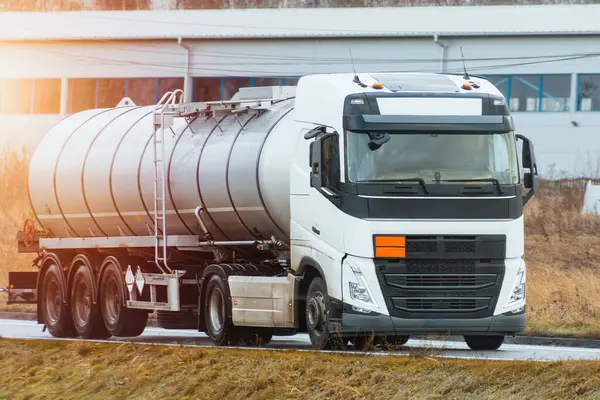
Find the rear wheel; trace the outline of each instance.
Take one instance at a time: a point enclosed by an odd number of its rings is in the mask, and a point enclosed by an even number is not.
[[[103,339],[111,336],[106,329],[103,322],[100,306],[94,297],[94,286],[92,270],[86,265],[81,265],[77,270],[74,276],[71,293],[71,313],[75,328],[81,337],[87,339]]]
[[[111,335],[119,337],[132,337],[139,336],[144,330],[146,326],[148,317],[148,312],[144,310],[129,309],[123,304],[127,299],[123,297],[126,292],[123,275],[119,267],[113,261],[109,261],[101,278],[100,293],[100,300],[102,316],[106,328]]]
[[[496,350],[501,347],[504,341],[505,337],[503,336],[472,336],[466,335],[464,337],[465,341],[469,347],[473,350]]]
[[[74,327],[70,311],[69,306],[65,304],[68,295],[63,286],[63,282],[62,271],[56,264],[52,264],[46,271],[43,278],[42,295],[40,303],[44,323],[51,335],[58,338],[77,337],[77,332]]]

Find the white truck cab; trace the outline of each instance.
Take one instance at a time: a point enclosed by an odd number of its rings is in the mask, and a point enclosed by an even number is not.
[[[526,322],[523,206],[537,188],[537,174],[532,144],[524,137],[517,135],[503,96],[491,83],[482,78],[432,74],[343,74],[305,77],[298,84],[294,120],[305,124],[306,139],[298,141],[295,163],[291,172],[291,240],[292,266],[301,270],[308,265],[318,268],[324,279],[319,289],[324,296],[309,295],[308,310],[320,324],[308,328],[314,343],[321,346],[325,336],[335,331],[343,335],[361,333],[391,336],[403,342],[409,334],[446,333],[462,335],[473,349],[499,348],[505,335],[513,335],[524,330]],[[517,138],[524,140],[523,165],[530,170],[522,181],[517,154]],[[523,183],[532,190],[523,198],[520,191]]]

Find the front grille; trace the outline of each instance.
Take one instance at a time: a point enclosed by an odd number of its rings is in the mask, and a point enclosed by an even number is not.
[[[407,241],[406,246],[406,251],[409,253],[433,253],[437,252],[437,243],[429,241]]]
[[[387,285],[403,289],[425,289],[430,288],[437,289],[441,288],[452,289],[459,289],[463,288],[478,289],[489,286],[493,286],[496,280],[496,274],[471,274],[467,275],[455,274],[386,274],[385,277]]]
[[[429,274],[433,273],[438,274],[456,274],[475,273],[475,260],[455,260],[433,259],[431,260],[407,260],[406,264],[407,272],[410,273],[420,274],[425,273]]]
[[[504,275],[504,260],[476,259],[399,259],[395,260],[376,260],[376,271],[391,316],[403,318],[482,318],[493,315]]]
[[[475,259],[504,259],[506,239],[504,235],[480,235],[482,236],[453,235],[427,236],[423,235],[410,235],[406,237],[406,258],[409,259]]]
[[[444,243],[444,252],[449,253],[475,253],[475,241],[470,242],[464,241],[457,241],[455,242],[452,241]]]
[[[392,302],[395,308],[407,312],[464,312],[476,312],[488,308],[489,304],[489,298],[428,298],[424,299],[406,298],[393,298]]]

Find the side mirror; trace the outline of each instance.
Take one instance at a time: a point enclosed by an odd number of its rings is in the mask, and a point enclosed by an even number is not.
[[[522,159],[523,168],[529,169],[529,172],[524,174],[523,186],[527,189],[531,189],[523,196],[523,205],[525,205],[538,190],[539,185],[537,165],[535,155],[533,143],[529,139],[522,135],[516,135],[517,139],[523,140]]]

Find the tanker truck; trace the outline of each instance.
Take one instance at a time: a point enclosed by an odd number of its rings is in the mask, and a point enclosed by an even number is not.
[[[471,350],[499,349],[505,337],[523,331],[526,325],[523,208],[539,186],[532,142],[517,133],[503,95],[483,77],[427,73],[363,73],[304,76],[295,87],[242,87],[230,101],[184,103],[181,89],[166,94],[156,106],[137,106],[127,98],[114,108],[86,110],[66,117],[44,136],[31,158],[28,177],[30,200],[34,216],[17,235],[19,252],[34,253],[35,272],[12,272],[9,279],[9,303],[37,303],[37,321],[55,337],[109,338],[138,336],[144,331],[150,314],[155,314],[160,327],[202,331],[217,345],[266,345],[274,336],[307,332],[313,346],[319,350],[351,344],[361,349],[369,339],[404,345],[411,335],[448,334],[462,335]]]

